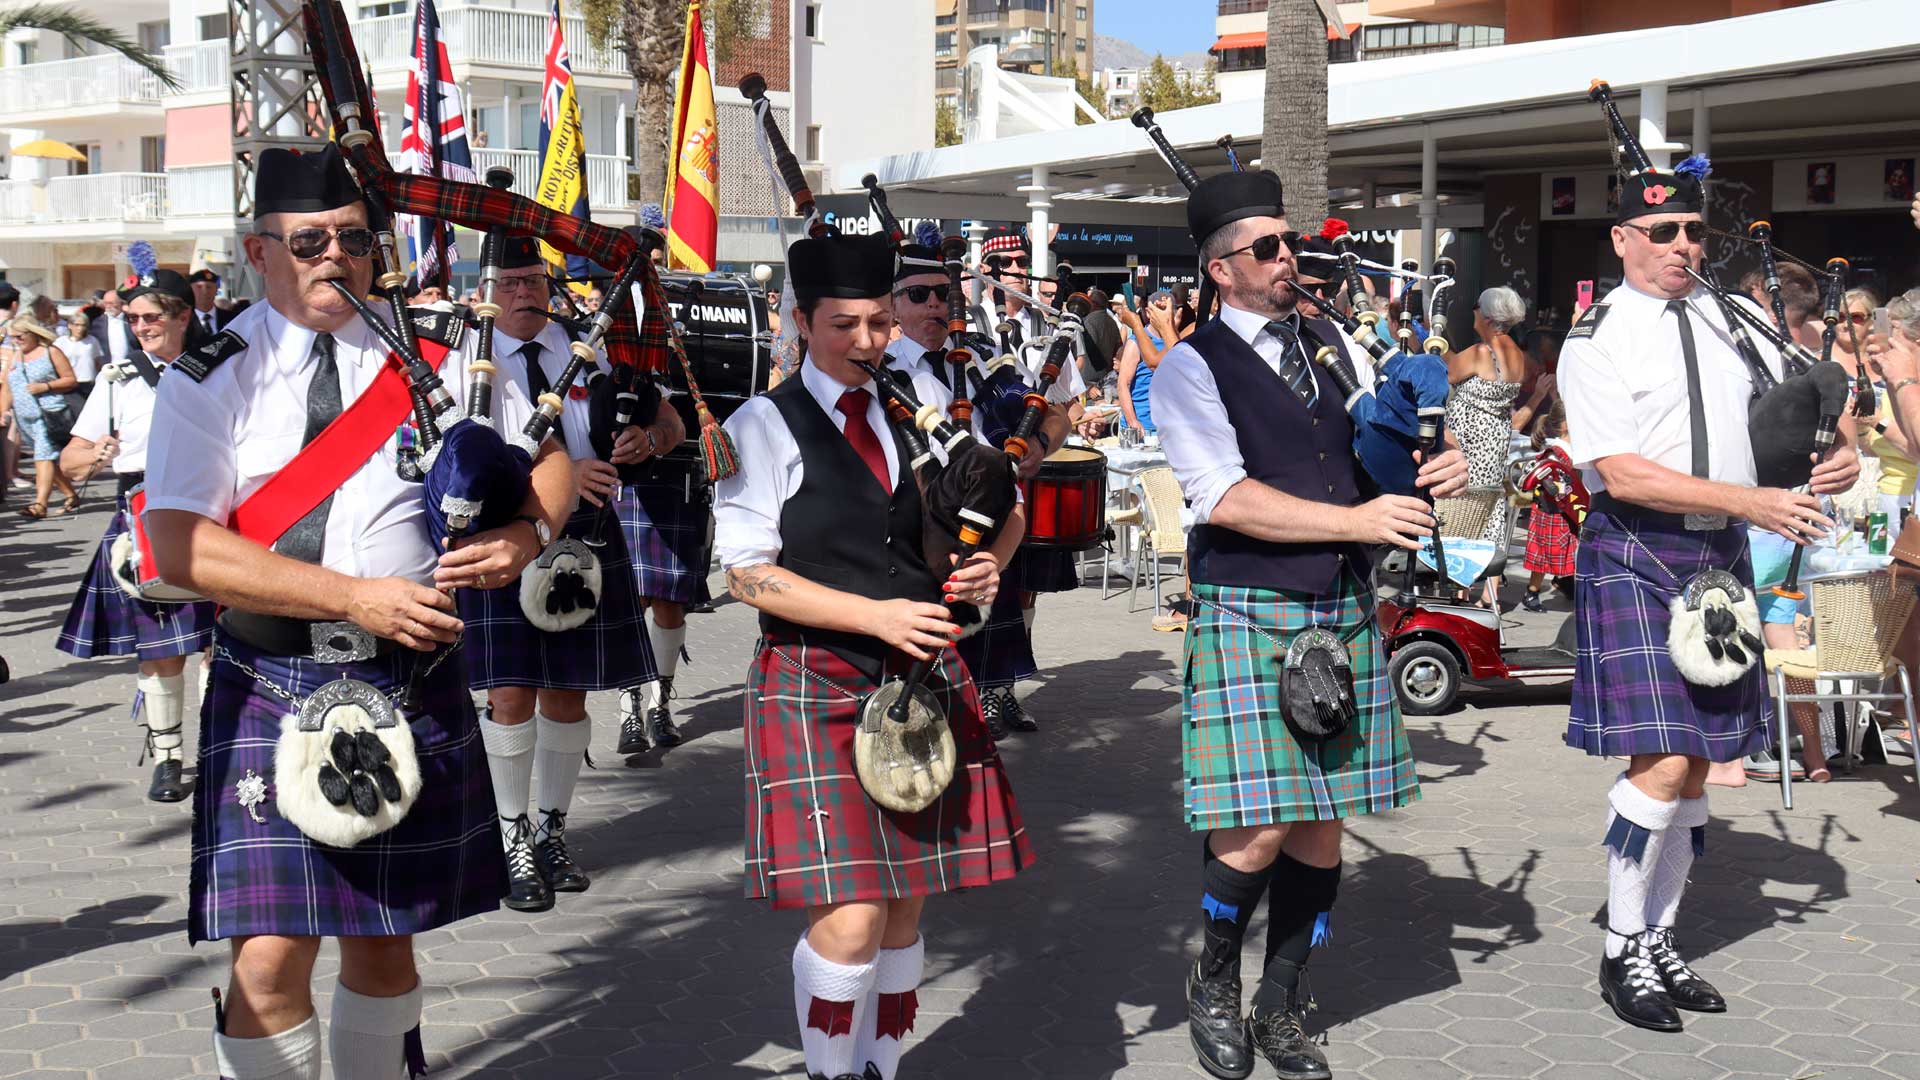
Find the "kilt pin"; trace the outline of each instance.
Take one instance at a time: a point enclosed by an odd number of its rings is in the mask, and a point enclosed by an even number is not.
[[[852,744],[860,700],[877,685],[833,651],[773,635],[761,641],[749,672],[745,708],[746,896],[770,899],[777,910],[851,901],[922,897],[1007,880],[1032,863],[1035,857],[1001,761],[982,719],[976,691],[958,658],[947,652],[926,684],[943,706],[957,749],[957,766],[950,786],[934,804],[913,815],[884,810],[870,800],[855,773]]]
[[[518,583],[495,589],[460,589],[456,595],[465,629],[463,644],[472,689],[486,689],[498,686],[591,691],[632,688],[656,680],[657,674],[622,532],[610,525],[599,532],[606,545],[593,549],[601,564],[602,575],[598,609],[586,623],[572,630],[553,634],[534,627],[521,609]],[[582,540],[592,535],[599,509],[583,501],[566,523],[562,535]]]
[[[77,658],[132,655],[145,662],[187,655],[209,647],[213,639],[215,606],[208,600],[181,604],[158,604],[135,600],[121,588],[111,573],[111,548],[115,539],[128,531],[125,524],[126,502],[122,496],[68,610],[55,647]]]
[[[686,467],[675,461],[671,465],[622,469],[622,479],[612,497],[626,543],[639,596],[697,607],[711,599],[707,581],[711,557],[709,495],[704,484],[694,483],[689,496]]]
[[[1666,650],[1670,605],[1689,576],[1708,569],[1728,569],[1751,590],[1753,578],[1745,525],[1693,532],[1594,510],[1584,523],[1576,556],[1576,668],[1566,743],[1591,755],[1680,754],[1722,762],[1736,760],[1765,746],[1772,707],[1760,664],[1726,687],[1695,686],[1680,675]]]
[[[420,709],[407,715],[423,780],[419,798],[398,825],[349,849],[313,842],[277,812],[273,752],[290,704],[264,688],[234,662],[250,666],[280,689],[302,699],[335,678],[359,678],[383,692],[397,693],[416,666],[431,661],[408,650],[362,662],[336,665],[266,655],[221,632],[202,713],[193,819],[188,931],[191,943],[254,934],[335,936],[412,935],[495,909],[506,890],[506,869],[496,821],[491,785],[460,654],[448,658],[422,682]],[[265,781],[265,801],[242,800],[242,785],[251,775]]]
[[[1420,798],[1418,780],[1400,713],[1388,679],[1369,589],[1352,572],[1342,571],[1337,590],[1322,597],[1292,591],[1193,583],[1197,609],[1188,622],[1184,662],[1183,743],[1185,817],[1192,831],[1353,817],[1408,805]],[[1340,735],[1310,745],[1302,742],[1283,720],[1280,678],[1285,642],[1312,626],[1326,627],[1348,640],[1357,717]]]

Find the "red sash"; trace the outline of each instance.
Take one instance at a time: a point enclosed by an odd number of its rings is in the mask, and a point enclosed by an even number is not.
[[[284,532],[339,488],[387,441],[411,411],[411,400],[399,357],[390,352],[372,384],[312,441],[233,511],[228,526],[256,543],[270,547]],[[419,338],[420,357],[437,372],[448,353],[448,347],[428,338]]]
[[[146,491],[143,483],[128,494],[128,526],[131,533],[136,554],[134,561],[140,585],[145,586],[160,582],[157,566],[148,537],[142,523],[146,502]]]

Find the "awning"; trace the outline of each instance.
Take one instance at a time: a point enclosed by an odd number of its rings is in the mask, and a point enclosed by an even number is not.
[[[1267,34],[1262,31],[1222,35],[1210,48],[1210,52],[1218,53],[1225,50],[1264,47],[1267,43]],[[1334,41],[1349,38],[1360,29],[1361,23],[1349,23],[1344,26],[1345,34],[1341,34],[1341,29],[1330,24],[1327,29],[1327,41]]]

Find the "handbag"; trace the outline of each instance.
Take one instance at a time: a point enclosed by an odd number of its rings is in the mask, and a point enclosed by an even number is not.
[[[1896,574],[1920,574],[1920,513],[1908,517],[1889,552],[1893,560],[1892,568]]]

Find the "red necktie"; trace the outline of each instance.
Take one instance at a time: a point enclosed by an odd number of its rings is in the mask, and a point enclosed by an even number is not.
[[[885,491],[890,494],[893,488],[883,448],[867,419],[867,406],[871,398],[870,392],[862,387],[844,391],[835,407],[845,418],[844,433],[852,447],[864,462]]]

